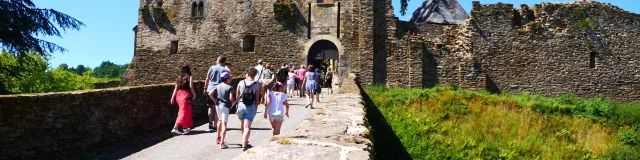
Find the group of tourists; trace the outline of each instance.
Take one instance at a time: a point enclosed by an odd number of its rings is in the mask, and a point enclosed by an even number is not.
[[[301,65],[299,69],[284,64],[275,72],[271,65],[263,66],[263,60],[259,58],[257,66],[248,68],[244,72],[244,80],[240,81],[235,89],[232,85],[233,74],[230,68],[231,64],[226,62],[226,57],[220,55],[217,60],[217,64],[210,67],[205,78],[205,82],[203,91],[208,108],[209,130],[217,130],[216,142],[222,150],[228,148],[226,140],[227,125],[231,108],[236,107],[236,113],[241,123],[242,141],[243,152],[249,147],[248,140],[251,133],[251,126],[257,113],[257,106],[263,103],[265,107],[263,117],[271,122],[272,135],[278,135],[285,116],[289,118],[289,106],[288,99],[293,97],[296,92],[299,97],[307,97],[308,102],[305,108],[309,107],[313,109],[314,98],[319,103],[320,94],[322,86],[322,75],[320,70],[312,65],[307,66]],[[187,65],[182,67],[174,88],[170,102],[172,104],[178,104],[179,109],[176,122],[171,132],[177,135],[188,134],[193,127],[192,112],[192,107],[196,94],[193,84],[193,76],[190,67]],[[329,68],[324,78],[330,93],[332,94],[331,86],[333,73]]]

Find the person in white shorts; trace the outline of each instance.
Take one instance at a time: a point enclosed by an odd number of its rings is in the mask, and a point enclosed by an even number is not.
[[[284,120],[284,116],[289,117],[289,106],[287,96],[284,92],[284,88],[282,84],[278,82],[268,93],[269,97],[266,101],[267,104],[265,108],[264,115],[265,120],[268,118],[271,124],[272,130],[272,136],[279,135],[282,124]]]
[[[287,82],[287,86],[288,92],[286,93],[289,93],[289,98],[291,98],[293,97],[295,92],[296,74],[295,75],[294,70],[291,70],[288,74]]]
[[[216,143],[219,144],[221,149],[226,149],[228,147],[225,141],[227,129],[227,125],[229,117],[229,109],[234,103],[235,99],[232,94],[233,90],[231,85],[232,79],[230,74],[224,71],[220,76],[220,78],[222,83],[218,84],[214,90],[209,94],[210,98],[214,101],[218,118],[217,127],[218,129]]]

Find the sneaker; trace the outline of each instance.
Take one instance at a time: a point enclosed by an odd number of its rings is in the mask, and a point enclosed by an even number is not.
[[[191,131],[190,128],[185,128],[183,132],[183,134],[186,134],[190,132]]]
[[[220,144],[220,149],[227,149],[228,147],[226,143],[224,142]]]
[[[221,144],[221,138],[219,136],[216,140],[216,144]]]
[[[183,133],[178,130],[174,128],[174,130],[173,128],[171,132],[176,135],[180,135]]]
[[[209,129],[211,130],[215,129],[212,123],[209,123]]]

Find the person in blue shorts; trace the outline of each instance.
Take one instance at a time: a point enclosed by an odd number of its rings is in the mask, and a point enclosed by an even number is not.
[[[238,100],[237,111],[236,113],[241,122],[242,128],[243,138],[242,148],[243,146],[243,151],[246,151],[248,147],[248,141],[250,134],[250,128],[255,116],[257,112],[257,105],[259,104],[260,96],[261,86],[258,82],[254,81],[254,77],[255,77],[258,71],[254,68],[248,68],[245,73],[245,77],[246,79],[239,82],[235,93],[239,96]]]

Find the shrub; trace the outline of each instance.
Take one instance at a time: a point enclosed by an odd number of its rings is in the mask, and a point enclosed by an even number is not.
[[[629,129],[625,129],[627,130],[620,131],[617,135],[616,137],[618,141],[622,142],[622,143],[630,145],[634,145],[638,144],[639,139],[638,138],[638,134],[634,131]]]

